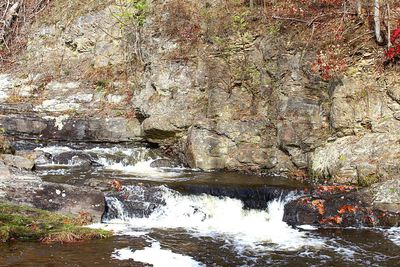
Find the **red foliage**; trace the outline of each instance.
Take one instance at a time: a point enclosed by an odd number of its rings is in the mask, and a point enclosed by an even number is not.
[[[386,61],[393,61],[400,57],[400,27],[397,27],[392,33],[391,39],[392,47],[387,50],[386,55]]]
[[[341,56],[340,49],[340,45],[332,45],[324,52],[321,51],[313,62],[311,62],[311,70],[315,73],[319,74],[323,80],[329,80],[333,78],[336,74],[343,73],[347,68],[347,64],[345,59]],[[336,40],[340,40],[340,35],[336,35]]]

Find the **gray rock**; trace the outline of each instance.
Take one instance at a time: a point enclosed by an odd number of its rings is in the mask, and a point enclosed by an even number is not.
[[[0,180],[4,180],[9,178],[11,175],[9,168],[2,162],[0,160]]]
[[[316,59],[313,53],[297,53],[283,41],[284,35],[261,34],[249,41],[242,53],[227,53],[223,58],[212,53],[213,44],[198,42],[197,51],[204,51],[206,56],[198,57],[191,51],[181,59],[180,42],[161,31],[167,18],[165,10],[169,1],[150,2],[152,10],[141,30],[140,48],[134,47],[135,53],[126,53],[126,37],[113,13],[118,12],[117,7],[101,5],[67,23],[62,21],[56,26],[31,25],[26,50],[21,52],[19,73],[0,74],[0,102],[4,103],[11,93],[34,98],[18,105],[5,104],[0,106],[0,126],[9,134],[24,138],[44,140],[114,142],[145,141],[155,143],[167,151],[172,149],[193,167],[208,169],[255,170],[265,169],[269,171],[289,173],[301,169],[322,176],[333,176],[335,182],[366,183],[397,177],[400,169],[398,158],[398,130],[400,126],[400,84],[396,75],[389,72],[382,75],[364,69],[330,82],[322,81],[308,69],[304,62],[311,62]],[[130,76],[121,78],[117,73],[126,73],[126,61],[135,59],[139,62]],[[203,3],[190,7],[200,12]],[[81,77],[88,74],[89,79],[76,80],[71,77]],[[42,156],[39,162],[47,160]]]
[[[95,163],[96,159],[95,155],[90,155],[83,152],[71,151],[67,151],[69,152],[64,152],[54,156],[53,158],[53,162],[58,164],[71,165],[75,166],[88,167]]]
[[[94,222],[99,222],[104,211],[104,196],[101,192],[82,186],[74,186],[62,184],[43,182],[38,176],[19,176],[13,176],[9,179],[4,181],[0,179],[0,201],[4,201],[11,202],[15,204],[23,204],[46,210],[69,214],[78,215],[81,213],[87,213],[93,218]]]
[[[372,200],[372,204],[376,207],[382,210],[391,212],[395,212],[400,213],[400,179],[393,179],[381,183],[375,184],[369,189],[365,190],[367,194]]]
[[[25,158],[36,162],[38,158],[42,157],[44,154],[44,152],[36,150],[16,150],[15,153],[16,156],[20,156]]]
[[[164,159],[158,159],[154,161],[150,164],[150,167],[155,168],[170,168],[178,166],[171,161],[172,160]]]
[[[356,184],[361,180],[367,179],[365,184],[361,183],[361,185],[368,185],[368,179],[375,179],[371,182],[376,182],[380,180],[387,180],[395,177],[399,177],[398,166],[398,159],[400,155],[400,143],[399,145],[400,136],[392,134],[367,134],[363,136],[353,136],[340,138],[319,148],[313,153],[311,161],[311,169],[316,175],[322,177],[330,175],[337,178],[341,182],[348,182]]]
[[[34,166],[34,161],[20,156],[18,156],[7,154],[3,154],[5,155],[1,155],[1,157],[3,161],[6,165],[21,169],[30,170],[32,170]]]
[[[204,170],[221,169],[225,168],[226,164],[226,156],[228,152],[229,139],[223,136],[217,134],[207,129],[193,127],[189,132],[187,139],[186,148],[186,155],[189,166],[193,168],[199,168]]]
[[[10,135],[21,135],[33,139],[37,138],[51,140],[78,141],[93,141],[116,142],[122,142],[127,141],[140,140],[141,130],[139,121],[135,119],[130,120],[122,118],[87,119],[83,118],[68,118],[58,121],[54,118],[34,116],[30,115],[12,115],[0,116],[0,127],[3,127]]]

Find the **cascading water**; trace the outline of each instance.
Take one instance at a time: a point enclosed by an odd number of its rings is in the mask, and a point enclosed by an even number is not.
[[[120,192],[108,192],[106,198],[106,211],[103,217],[103,223],[89,226],[115,231],[114,239],[97,243],[82,244],[88,253],[82,259],[80,247],[71,248],[62,256],[66,259],[75,255],[80,259],[81,265],[88,265],[99,260],[103,266],[123,266],[142,263],[146,266],[262,266],[272,265],[279,266],[346,266],[350,265],[363,266],[397,266],[400,259],[399,229],[320,229],[306,225],[294,229],[282,221],[285,203],[292,197],[297,196],[299,185],[280,178],[254,176],[220,172],[202,172],[180,168],[166,168],[154,166],[153,162],[160,158],[150,149],[142,147],[127,148],[122,146],[102,147],[51,146],[36,149],[46,153],[37,161],[37,172],[44,180],[77,185],[93,186],[105,190],[109,189],[110,180],[118,179],[125,185]],[[48,250],[55,249],[57,254],[62,252],[60,248],[52,247]],[[103,252],[101,260],[98,256],[99,251]],[[0,258],[3,262],[1,249],[0,245]]]
[[[145,147],[137,147],[133,148],[117,147],[107,148],[97,147],[82,149],[75,149],[65,146],[51,146],[47,147],[39,147],[34,150],[46,153],[36,161],[36,165],[42,170],[42,175],[50,174],[57,174],[66,175],[71,167],[75,171],[84,166],[91,166],[91,173],[111,173],[115,174],[115,178],[130,178],[134,177],[143,180],[155,180],[178,179],[186,169],[180,167],[160,168],[151,166],[159,157],[153,154],[151,150]],[[58,168],[55,173],[54,167]]]
[[[152,210],[147,216],[137,216],[124,209],[124,204],[118,199],[114,197],[106,198],[108,209],[114,212],[114,219],[106,219],[104,224],[96,226],[117,230],[118,234],[126,234],[126,231],[131,232],[135,229],[173,229],[179,228],[184,229],[196,236],[210,236],[217,238],[225,239],[229,242],[233,242],[238,250],[242,250],[247,247],[259,250],[267,250],[279,248],[286,250],[295,250],[305,246],[321,246],[322,242],[309,237],[307,233],[292,228],[282,221],[284,209],[284,205],[293,195],[289,196],[284,199],[277,199],[270,201],[266,210],[245,209],[241,200],[231,198],[206,195],[183,195],[164,186],[159,186],[161,197],[160,205]],[[138,186],[129,189],[134,194],[144,194]]]

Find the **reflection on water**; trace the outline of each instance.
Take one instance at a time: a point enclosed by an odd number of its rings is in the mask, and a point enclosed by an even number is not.
[[[0,245],[0,266],[149,266],[142,262],[149,262],[156,259],[161,254],[166,257],[175,256],[178,260],[182,259],[208,266],[341,266],[397,266],[400,261],[400,247],[389,240],[380,231],[366,230],[360,230],[326,229],[313,232],[312,236],[326,240],[325,246],[319,249],[303,248],[294,251],[278,250],[272,250],[261,254],[255,253],[251,250],[237,251],[226,240],[219,238],[194,236],[186,231],[178,229],[172,230],[154,229],[142,235],[134,236],[116,236],[107,240],[97,240],[89,242],[74,244],[63,244],[46,245],[35,243],[24,243],[16,242]],[[136,259],[119,260],[115,253],[121,250],[127,252],[131,255],[136,251],[142,251]],[[174,266],[165,261],[163,266]]]

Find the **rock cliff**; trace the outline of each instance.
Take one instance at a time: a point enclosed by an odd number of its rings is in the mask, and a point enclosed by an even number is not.
[[[371,51],[365,48],[346,73],[327,81],[311,71],[309,64],[317,54],[305,44],[297,44],[289,26],[283,26],[279,23],[264,25],[262,19],[241,9],[235,9],[231,15],[220,12],[219,6],[224,1],[186,1],[181,5],[176,0],[150,1],[144,10],[133,9],[124,2],[105,1],[65,11],[57,0],[31,25],[26,25],[27,41],[26,48],[16,55],[14,64],[2,68],[0,76],[0,127],[9,135],[29,139],[98,142],[143,142],[158,146],[191,167],[207,170],[222,169],[285,174],[291,176],[310,176],[338,182],[365,185],[398,177],[400,164],[400,82],[389,69],[380,74],[371,62]]]

